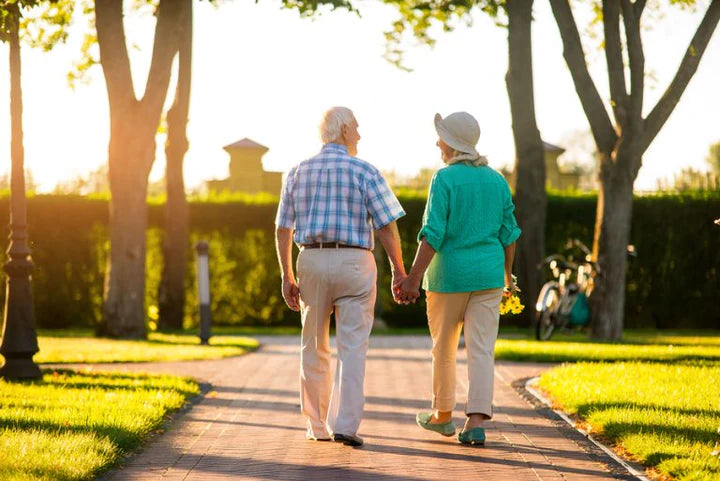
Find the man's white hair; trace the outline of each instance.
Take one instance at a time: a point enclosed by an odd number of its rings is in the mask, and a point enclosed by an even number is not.
[[[343,126],[351,126],[355,118],[353,112],[348,108],[339,106],[328,109],[325,113],[319,127],[320,136],[323,144],[326,144],[337,140],[341,137]]]

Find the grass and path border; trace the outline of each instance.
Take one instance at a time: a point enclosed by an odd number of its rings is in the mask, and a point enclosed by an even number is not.
[[[90,479],[123,462],[156,435],[164,431],[170,422],[201,399],[208,387],[189,378],[181,376],[119,372],[95,372],[58,369],[44,369],[41,380],[14,382],[0,381],[0,476],[3,481],[18,481],[31,478],[40,481],[70,481]]]

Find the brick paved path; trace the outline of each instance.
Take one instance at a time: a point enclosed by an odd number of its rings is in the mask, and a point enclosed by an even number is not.
[[[460,446],[453,438],[445,438],[417,427],[414,420],[416,411],[429,409],[430,381],[429,340],[423,336],[391,337],[372,337],[367,367],[365,416],[359,434],[366,440],[363,447],[355,449],[330,442],[307,442],[298,403],[298,337],[262,337],[263,347],[256,353],[226,360],[135,365],[121,368],[143,371],[168,372],[189,375],[212,384],[212,391],[191,409],[179,416],[164,435],[156,437],[141,453],[132,457],[124,467],[106,474],[102,480],[314,480],[360,480],[379,481],[402,480],[571,480],[576,481],[615,479],[607,467],[566,436],[569,430],[546,418],[517,394],[510,384],[513,380],[540,372],[544,366],[498,362],[495,394],[496,416],[487,428],[488,442],[484,448]],[[466,373],[458,374],[458,401],[464,400]],[[464,351],[460,353],[459,364],[465,371]],[[459,427],[463,420],[458,416],[455,421]]]

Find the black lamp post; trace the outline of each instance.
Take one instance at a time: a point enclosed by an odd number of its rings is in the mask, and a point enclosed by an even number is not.
[[[9,259],[2,268],[8,275],[5,306],[2,342],[0,352],[5,358],[5,363],[0,369],[0,377],[8,379],[39,378],[41,374],[39,368],[32,358],[39,350],[37,340],[30,280],[30,275],[33,269],[27,238],[26,225],[26,209],[22,120],[22,97],[20,79],[20,51],[18,35],[19,13],[15,4],[15,11],[10,14],[10,33],[9,37],[10,65],[10,100],[12,138],[11,143],[12,168],[11,175],[10,220],[10,243],[7,252]]]

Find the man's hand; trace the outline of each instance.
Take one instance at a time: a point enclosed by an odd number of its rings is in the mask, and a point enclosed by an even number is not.
[[[392,278],[391,288],[393,296],[396,303],[401,304],[406,304],[406,302],[402,301],[399,296],[400,294],[400,287],[403,282],[407,277],[405,273],[397,271],[392,271]]]
[[[291,310],[296,311],[300,311],[299,290],[294,274],[292,264],[292,243],[293,229],[277,227],[276,232],[276,245],[279,263],[282,276],[282,294],[286,303]]]
[[[299,288],[295,280],[288,277],[283,278],[282,293],[284,299],[289,308],[294,311],[300,311]]]

